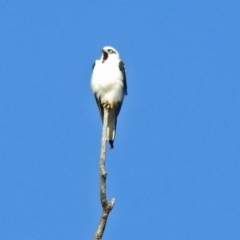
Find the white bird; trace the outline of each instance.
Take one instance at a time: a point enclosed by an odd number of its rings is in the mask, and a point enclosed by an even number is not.
[[[125,69],[125,65],[121,60],[118,51],[112,47],[107,46],[102,49],[102,55],[100,59],[95,61],[93,68],[91,80],[91,87],[97,103],[101,117],[102,121],[104,112],[103,108],[105,107],[109,110],[107,130],[107,139],[109,142],[112,149],[115,136],[116,132],[117,118],[121,108],[124,97],[124,95],[127,95],[127,87]]]

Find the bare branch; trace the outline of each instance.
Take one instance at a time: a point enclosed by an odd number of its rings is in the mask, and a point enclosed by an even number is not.
[[[94,236],[94,240],[101,240],[104,232],[108,216],[114,205],[115,200],[114,198],[109,202],[107,202],[106,191],[106,184],[107,172],[105,171],[106,151],[106,145],[107,125],[109,111],[108,109],[104,107],[104,116],[103,123],[102,138],[101,145],[100,164],[99,168],[100,172],[100,197],[102,208],[102,212],[99,224]]]

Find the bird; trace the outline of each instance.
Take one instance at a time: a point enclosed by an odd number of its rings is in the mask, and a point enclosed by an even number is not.
[[[125,69],[125,65],[121,59],[118,51],[114,48],[110,46],[106,46],[102,48],[102,54],[100,59],[95,61],[92,68],[91,84],[91,88],[95,98],[100,114],[103,123],[104,115],[104,108],[108,109],[107,135],[106,139],[109,143],[111,148],[114,148],[114,142],[116,133],[117,119],[121,109],[124,98],[128,93],[127,90],[127,83]]]

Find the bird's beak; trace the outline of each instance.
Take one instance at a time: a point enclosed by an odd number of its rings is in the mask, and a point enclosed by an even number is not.
[[[103,50],[102,51],[103,55],[102,59],[102,63],[103,63],[107,60],[108,56],[108,53]]]

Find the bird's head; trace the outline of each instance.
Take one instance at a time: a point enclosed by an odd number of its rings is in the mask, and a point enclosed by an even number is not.
[[[118,51],[112,47],[108,46],[107,46],[103,48],[102,51],[102,56],[101,58],[103,64],[107,59],[117,59],[117,61],[120,57]]]

